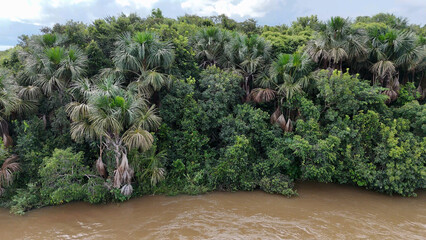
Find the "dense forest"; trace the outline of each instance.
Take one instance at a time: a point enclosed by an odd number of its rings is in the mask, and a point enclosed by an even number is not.
[[[300,17],[289,26],[259,26],[254,19],[238,22],[223,15],[211,17],[187,15],[174,19],[164,17],[158,8],[145,18],[132,14],[95,20],[91,25],[73,21],[43,28],[40,35],[22,35],[16,47],[0,53],[0,131],[2,138],[0,153],[0,204],[18,215],[30,209],[76,201],[95,203],[124,201],[132,197],[150,194],[198,194],[216,190],[232,191],[261,189],[267,192],[289,196],[298,195],[293,183],[306,180],[353,185],[391,195],[416,196],[415,191],[426,187],[426,30],[426,26],[411,25],[406,19],[387,14],[349,19],[335,17],[321,22],[316,16]]]

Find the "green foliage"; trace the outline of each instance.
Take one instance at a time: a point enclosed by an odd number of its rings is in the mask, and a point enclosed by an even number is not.
[[[264,191],[268,193],[274,193],[283,195],[289,197],[296,195],[297,195],[297,191],[293,190],[294,184],[292,180],[288,177],[281,174],[278,174],[271,177],[264,177],[260,182],[260,188]]]
[[[348,72],[343,73],[336,70],[331,73],[327,71],[321,71],[318,77],[317,86],[319,91],[319,95],[324,101],[325,106],[329,109],[338,110],[339,115],[343,116],[347,115],[351,116],[362,110],[373,109],[379,111],[384,107],[384,103],[387,97],[379,93],[384,89],[374,86],[370,86],[367,82],[359,80],[357,76],[351,76]]]
[[[241,135],[235,137],[234,143],[223,150],[224,152],[219,160],[217,165],[212,169],[212,176],[216,184],[219,188],[233,191],[240,190],[253,190],[256,185],[255,177],[253,171],[251,171],[255,156],[253,154],[254,149],[246,136]]]
[[[410,82],[408,84],[402,85],[399,91],[399,95],[396,101],[395,100],[395,105],[400,106],[402,106],[408,103],[420,98],[420,95],[415,86],[414,83]]]
[[[261,36],[272,43],[273,48],[273,52],[278,53],[288,53],[290,54],[295,52],[302,46],[306,45],[310,38],[313,32],[312,30],[307,30],[298,33],[294,35],[286,32],[274,31],[264,31]]]
[[[421,103],[420,105],[418,101],[412,101],[399,108],[394,109],[395,113],[397,117],[404,118],[410,121],[410,123],[411,131],[415,134],[421,137],[426,137],[426,105],[422,104]]]
[[[85,199],[85,190],[83,187],[88,170],[83,164],[82,160],[83,156],[83,152],[75,153],[70,148],[63,150],[56,148],[51,157],[44,158],[39,170],[41,185],[41,189],[40,191],[43,198],[44,198],[52,204],[60,204],[67,202],[81,200]]]
[[[275,138],[268,148],[266,153],[267,159],[259,163],[257,167],[259,170],[259,174],[261,177],[264,176],[268,179],[268,177],[273,176],[279,174],[283,174],[287,176],[292,180],[295,179],[299,179],[301,174],[300,171],[300,163],[293,153],[293,151],[290,147],[292,142],[293,142],[291,137],[288,133],[287,135],[281,138]]]
[[[242,91],[239,85],[242,79],[237,75],[223,71],[216,67],[210,67],[202,72],[200,82],[199,81],[200,97],[199,104],[203,115],[202,130],[208,132],[210,136],[214,136],[215,130],[220,126],[219,119],[226,116],[232,112],[233,106],[237,105],[241,101]]]
[[[89,202],[90,203],[95,204],[100,203],[104,203],[109,202],[107,201],[111,199],[111,194],[107,187],[105,182],[102,178],[95,176],[91,176],[83,187],[84,191],[86,195],[84,200]]]
[[[29,209],[75,201],[98,203],[127,200],[132,196],[148,194],[198,194],[218,189],[234,191],[259,189],[288,196],[296,195],[293,182],[303,180],[349,184],[389,194],[414,196],[417,189],[425,188],[426,124],[425,87],[425,27],[409,25],[406,19],[389,14],[380,14],[370,17],[359,17],[354,20],[334,17],[324,23],[315,16],[301,17],[289,25],[259,27],[254,19],[238,22],[224,15],[209,17],[186,15],[176,20],[164,17],[160,9],[155,9],[145,19],[134,14],[99,19],[90,24],[71,21],[42,29],[43,35],[21,36],[19,46],[0,53],[0,132],[6,147],[0,149],[0,160],[3,176],[1,184],[6,187],[0,200],[0,205],[10,207],[12,212],[22,214]]]
[[[250,139],[258,154],[262,154],[265,150],[279,133],[278,129],[273,126],[269,123],[269,115],[260,109],[257,109],[247,104],[237,105],[234,110],[234,113],[225,117],[220,120],[221,127],[220,136],[222,143],[227,146],[234,142],[236,136],[240,135],[244,135]]]
[[[103,68],[111,66],[111,62],[108,58],[107,59],[97,43],[93,39],[87,46],[85,50],[88,57],[88,70],[87,74],[90,78],[91,77],[95,75]]]
[[[30,183],[25,187],[27,188],[18,189],[16,194],[12,197],[10,210],[11,212],[12,213],[20,215],[24,215],[26,211],[43,206],[42,197],[41,197],[39,188],[34,183]]]

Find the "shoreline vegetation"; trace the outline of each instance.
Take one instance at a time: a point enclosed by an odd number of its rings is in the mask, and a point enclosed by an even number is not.
[[[290,197],[298,194],[293,182],[306,180],[327,183],[348,184],[390,195],[416,196],[415,191],[426,187],[426,26],[413,25],[403,18],[383,13],[349,19],[335,17],[321,22],[316,16],[300,17],[290,25],[259,26],[254,19],[238,22],[223,15],[211,17],[187,15],[173,19],[165,18],[160,9],[153,9],[151,15],[144,18],[134,14],[99,19],[90,24],[72,21],[42,28],[40,35],[21,35],[18,46],[0,53],[0,131],[2,138],[0,150],[0,205],[9,208],[14,214],[22,214],[31,209],[77,201],[93,203],[122,202],[134,197],[152,194],[200,194],[216,190],[233,191],[249,191],[257,189]]]

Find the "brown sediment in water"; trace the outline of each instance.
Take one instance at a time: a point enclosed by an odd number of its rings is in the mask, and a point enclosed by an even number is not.
[[[32,211],[21,217],[12,215],[5,209],[0,210],[0,240],[13,239],[361,239],[426,239],[426,191],[420,191],[417,198],[405,198],[398,196],[389,196],[349,186],[314,183],[300,183],[298,187],[299,196],[291,198],[267,194],[260,191],[231,193],[227,192],[215,192],[198,196],[147,196],[119,204],[95,205],[84,203],[72,203],[61,206],[44,208]]]

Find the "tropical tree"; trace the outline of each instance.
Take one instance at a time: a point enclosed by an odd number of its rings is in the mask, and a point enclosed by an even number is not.
[[[254,82],[262,74],[269,63],[271,58],[271,44],[263,38],[257,35],[253,35],[249,37],[247,35],[236,33],[232,38],[232,40],[225,45],[225,54],[227,58],[223,66],[226,68],[231,68],[239,72],[244,77],[244,81],[242,84],[243,90],[245,91],[247,100]]]
[[[414,33],[407,31],[388,29],[385,33],[376,32],[376,34],[371,37],[371,47],[370,60],[372,63],[370,70],[373,75],[373,84],[380,84],[389,88],[383,92],[390,97],[389,98],[388,102],[395,101],[398,95],[401,75],[403,74],[406,82],[410,75],[413,75],[413,82],[415,72],[424,69],[424,61],[426,54],[425,45],[418,45],[416,41],[416,37]]]
[[[13,113],[20,114],[34,110],[35,106],[33,102],[24,100],[19,95],[23,93],[21,87],[17,85],[15,80],[10,73],[6,70],[0,68],[0,134],[2,134],[3,142],[5,146],[12,146],[12,139],[9,134],[9,126],[7,120]]]
[[[115,161],[115,166],[113,182],[115,188],[121,188],[121,192],[125,195],[130,195],[133,190],[131,185],[131,181],[133,174],[133,170],[129,165],[127,155],[128,151],[135,149],[146,151],[152,146],[154,140],[150,131],[156,130],[160,124],[160,119],[158,116],[154,105],[149,106],[146,100],[132,90],[123,88],[121,79],[115,79],[112,75],[101,79],[95,84],[91,84],[87,91],[84,92],[84,97],[83,101],[70,103],[67,107],[67,111],[72,121],[71,128],[71,137],[76,140],[92,140],[97,139],[99,142],[100,154],[96,164],[97,169],[100,175],[105,177],[107,176],[106,167],[103,161],[103,151],[108,151],[113,153]]]
[[[17,163],[18,156],[16,155],[9,155],[8,151],[2,146],[0,148],[0,161],[2,161],[2,164],[0,170],[0,196],[2,195],[5,190],[4,188],[10,186],[13,182],[13,173],[18,172],[16,171],[20,170],[20,166],[18,162]]]
[[[29,43],[28,51],[21,51],[20,54],[24,67],[23,71],[19,75],[19,81],[21,85],[25,87],[22,94],[30,98],[37,98],[42,91],[46,96],[50,96],[54,92],[58,92],[62,97],[66,90],[72,82],[77,80],[85,75],[87,64],[87,57],[83,51],[77,47],[72,45],[68,47],[63,46],[63,38],[61,35],[48,34],[41,36],[35,36]]]
[[[357,29],[351,28],[350,20],[339,17],[332,17],[326,24],[322,25],[320,31],[314,39],[309,42],[306,49],[306,53],[310,56],[312,60],[316,62],[323,68],[327,68],[338,69],[342,71],[344,61],[353,64],[365,59],[368,53],[366,33],[361,29]]]
[[[280,54],[275,62],[271,66],[268,77],[266,77],[259,82],[260,88],[253,89],[252,93],[250,95],[251,100],[258,103],[263,102],[268,102],[277,99],[276,107],[274,112],[271,116],[271,123],[278,123],[281,128],[285,131],[292,131],[293,127],[291,118],[294,119],[295,115],[292,111],[291,103],[295,96],[301,93],[312,83],[313,77],[311,73],[312,67],[312,63],[307,55],[298,53],[292,54]],[[286,110],[287,121],[283,113],[284,102],[288,106]]]
[[[196,53],[196,57],[199,61],[201,66],[205,68],[212,65],[222,66],[223,63],[226,62],[225,51],[225,47],[231,41],[231,36],[229,32],[215,27],[209,27],[201,30],[196,34],[193,40],[193,47]]]
[[[165,150],[159,151],[157,153],[157,148],[154,144],[151,148],[142,154],[142,162],[146,164],[146,166],[142,171],[141,178],[147,176],[151,179],[150,180],[152,186],[156,186],[159,182],[165,179],[166,170],[163,166],[164,161],[167,159],[167,153]]]
[[[129,80],[130,86],[138,90],[138,93],[150,97],[154,92],[158,92],[163,86],[167,85],[170,79],[170,76],[166,74],[174,60],[174,53],[172,45],[168,42],[161,41],[157,34],[147,31],[143,32],[136,32],[135,34],[125,33],[119,37],[115,44],[116,48],[113,53],[113,62],[116,68],[112,69],[105,69],[102,74],[118,76],[125,74],[125,75]]]

